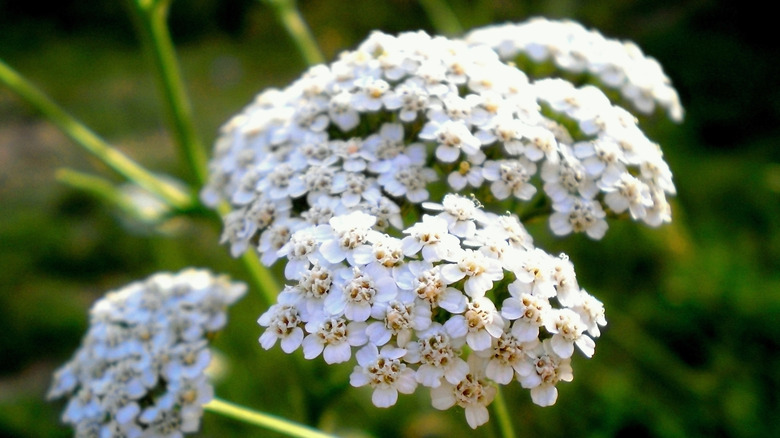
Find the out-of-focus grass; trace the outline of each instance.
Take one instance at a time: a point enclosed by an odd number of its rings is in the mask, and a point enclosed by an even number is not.
[[[633,223],[615,223],[603,241],[593,242],[581,236],[554,240],[543,225],[533,227],[537,243],[551,252],[566,251],[575,263],[580,284],[605,302],[609,324],[598,342],[595,358],[574,357],[574,382],[560,385],[559,402],[552,408],[537,408],[518,384],[505,391],[521,436],[770,436],[780,429],[780,261],[780,190],[776,90],[761,88],[772,68],[765,48],[726,26],[716,39],[702,23],[723,24],[723,14],[694,2],[656,7],[586,2],[530,2],[512,6],[451,1],[466,27],[548,12],[573,15],[613,35],[633,39],[660,60],[680,90],[688,112],[683,126],[661,123],[652,127],[652,137],[660,141],[674,174],[679,193],[674,203],[674,224],[651,230]],[[113,210],[54,182],[57,167],[106,171],[0,87],[0,304],[4,310],[0,323],[0,436],[68,436],[71,432],[57,423],[62,404],[43,401],[51,370],[69,357],[85,330],[89,305],[104,292],[159,271],[198,265],[242,277],[240,268],[217,243],[219,231],[204,218],[182,227],[176,236],[158,236],[124,228]],[[491,424],[471,433],[458,410],[435,412],[425,391],[401,398],[397,407],[385,410],[371,408],[367,388],[346,388],[350,366],[329,367],[318,361],[305,362],[275,349],[264,351],[257,345],[257,316],[264,310],[256,290],[231,310],[229,326],[213,343],[225,356],[226,373],[218,388],[219,396],[272,413],[344,432],[370,431],[377,436],[495,436]],[[153,77],[143,57],[130,43],[77,32],[55,38],[17,29],[18,35],[38,34],[26,50],[0,46],[0,55],[105,138],[152,169],[183,175],[167,135]],[[200,133],[209,144],[219,126],[266,86],[283,86],[303,71],[302,63],[281,31],[258,6],[251,11],[238,37],[217,33],[189,39],[179,50]],[[325,2],[303,2],[304,13],[329,57],[361,40],[372,28],[396,31],[428,25],[415,2],[390,2],[346,8]],[[202,436],[274,436],[229,420],[206,414]],[[0,41],[22,41],[6,33]]]

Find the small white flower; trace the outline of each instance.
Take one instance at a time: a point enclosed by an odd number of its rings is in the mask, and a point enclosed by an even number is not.
[[[554,386],[560,381],[571,381],[573,376],[569,358],[561,358],[553,351],[549,340],[545,340],[531,352],[529,359],[534,367],[534,372],[518,377],[523,387],[531,390],[531,396],[534,403],[540,406],[551,406],[556,402],[558,394],[557,388]]]
[[[372,401],[375,406],[382,408],[390,407],[396,403],[399,392],[406,394],[412,394],[416,388],[415,371],[399,360],[406,354],[405,349],[385,345],[380,352],[374,344],[368,344],[356,353],[358,363],[350,377],[350,385],[357,387],[368,385],[373,388]]]
[[[410,235],[402,239],[402,248],[405,256],[413,256],[421,252],[425,261],[433,262],[449,258],[451,254],[460,249],[460,240],[448,231],[449,225],[446,220],[439,217],[424,215],[422,221],[415,224],[403,232]]]
[[[595,179],[597,178],[602,186],[612,186],[626,171],[624,155],[618,143],[613,141],[592,141],[590,142],[579,142],[573,145],[573,149],[575,156],[582,160],[583,165],[588,175]]]
[[[403,263],[404,257],[402,240],[379,232],[374,232],[369,235],[369,239],[372,243],[372,263],[375,263],[384,268],[389,269],[399,266]]]
[[[536,171],[536,165],[524,158],[516,160],[487,161],[483,168],[483,175],[488,181],[492,181],[491,187],[491,191],[496,198],[502,200],[512,196],[522,200],[529,200],[536,194],[537,190],[535,186],[529,183],[530,179]]]
[[[412,203],[419,203],[428,199],[429,195],[427,188],[427,183],[437,180],[437,173],[431,168],[413,165],[412,159],[405,155],[400,155],[393,159],[392,167],[395,171],[387,172],[379,176],[378,181],[381,186],[391,195],[395,197],[405,197]]]
[[[552,279],[555,283],[556,293],[556,297],[562,306],[571,307],[579,303],[581,296],[579,287],[573,265],[565,254],[562,254],[553,260],[553,264]]]
[[[383,102],[386,108],[390,110],[399,110],[399,116],[400,120],[407,123],[416,120],[419,114],[427,108],[429,99],[429,94],[424,87],[420,86],[418,81],[408,80],[392,90],[383,95]]]
[[[287,294],[297,294],[298,296],[289,298],[289,302],[297,305],[302,320],[308,322],[312,316],[323,311],[325,298],[329,295],[333,282],[333,269],[326,264],[315,263],[302,273],[297,284],[292,287],[281,292],[278,299],[280,303],[287,300]]]
[[[352,102],[352,95],[345,91],[332,97],[329,104],[329,115],[331,119],[343,132],[347,132],[353,129],[359,124],[360,118],[358,112]]]
[[[533,366],[528,359],[528,351],[534,349],[539,342],[536,338],[528,342],[522,342],[512,334],[506,331],[500,337],[494,339],[492,348],[479,353],[489,359],[485,371],[485,375],[497,383],[502,384],[508,384],[512,381],[516,374],[520,376],[524,376],[533,372]]]
[[[472,155],[478,152],[481,146],[481,141],[473,135],[464,123],[450,120],[448,120],[440,124],[429,122],[418,135],[421,139],[437,141],[438,145],[436,149],[436,157],[446,163],[456,162],[462,150],[467,155]]]
[[[397,284],[403,289],[413,291],[417,299],[426,304],[431,309],[441,307],[451,313],[462,313],[466,308],[467,300],[464,294],[457,289],[447,286],[441,275],[441,265],[434,266],[429,262],[412,261],[407,263],[404,270],[397,275]]]
[[[597,240],[601,239],[606,232],[608,225],[605,219],[606,215],[599,202],[570,197],[561,202],[553,205],[554,212],[550,217],[550,227],[554,234],[559,235],[564,235],[574,232],[584,232],[591,238]]]
[[[444,325],[455,337],[466,336],[467,344],[475,351],[483,351],[491,347],[492,338],[499,338],[503,333],[504,321],[497,310],[493,302],[488,297],[479,297],[474,299],[469,303],[463,315],[453,315]]]
[[[568,147],[561,150],[561,159],[554,163],[546,160],[542,165],[541,176],[544,183],[544,190],[554,203],[558,203],[563,201],[569,196],[575,196],[579,195],[587,199],[592,199],[598,193],[599,189],[593,180],[588,176],[582,163],[574,157]]]
[[[472,237],[476,229],[476,221],[484,222],[484,213],[480,210],[475,201],[466,197],[452,194],[446,194],[441,204],[430,202],[423,203],[423,208],[441,212],[436,216],[443,219],[447,222],[449,231],[456,236],[461,237]]]
[[[628,174],[624,174],[611,186],[603,188],[606,193],[604,199],[604,203],[616,213],[621,213],[629,209],[632,219],[643,219],[646,215],[646,209],[653,206],[653,200],[651,196],[649,187],[639,179]]]
[[[434,388],[442,384],[442,378],[454,385],[464,379],[469,371],[469,366],[460,356],[460,348],[466,338],[453,336],[448,328],[434,322],[430,328],[418,334],[418,340],[411,342],[405,346],[407,353],[404,359],[410,363],[419,363],[416,376],[417,381],[424,386]]]
[[[330,293],[324,300],[324,309],[332,315],[339,315],[343,313],[347,318],[353,321],[365,321],[370,317],[373,304],[381,302],[387,302],[396,297],[397,287],[394,279],[387,272],[376,265],[369,265],[363,268],[354,267],[350,269],[341,270],[337,276],[338,288]]]
[[[343,317],[326,317],[314,319],[306,324],[305,328],[308,333],[302,341],[303,354],[306,359],[313,359],[322,354],[326,363],[330,364],[346,362],[351,358],[351,347],[364,345],[367,341],[365,330],[365,323],[359,322],[349,322]]]
[[[518,252],[515,266],[512,270],[516,277],[516,281],[509,285],[509,290],[512,296],[519,296],[523,291],[542,298],[551,298],[556,295],[555,286],[552,276],[554,261],[551,255],[538,248],[536,248],[530,251]]]
[[[360,91],[353,99],[353,104],[357,110],[365,112],[373,112],[381,110],[383,98],[390,87],[388,83],[381,79],[376,79],[369,77],[365,77],[357,82],[357,86]]]
[[[464,189],[467,185],[473,187],[477,188],[481,186],[484,180],[482,167],[480,166],[485,159],[485,155],[481,151],[471,156],[465,161],[461,161],[455,171],[451,172],[448,176],[447,181],[450,187],[457,191]]]
[[[432,313],[430,307],[422,303],[418,304],[412,300],[403,301],[399,300],[393,300],[386,303],[378,303],[373,307],[372,318],[379,320],[369,324],[366,330],[369,339],[374,345],[381,346],[389,342],[392,336],[396,336],[396,345],[407,345],[410,341],[415,330],[420,331],[427,329],[432,323]]]
[[[498,260],[487,256],[482,252],[469,249],[464,249],[460,251],[459,256],[451,257],[456,263],[443,265],[441,272],[442,278],[446,284],[452,284],[466,277],[464,288],[465,293],[473,298],[479,298],[484,296],[486,292],[493,287],[493,283],[503,278],[503,270],[501,264]]]
[[[288,279],[298,279],[310,264],[318,261],[318,250],[317,239],[311,228],[307,228],[294,233],[288,242],[278,250],[277,256],[287,258],[287,263],[285,266],[285,277]]]
[[[525,293],[516,297],[514,296],[506,299],[502,306],[501,313],[504,318],[513,321],[511,331],[512,335],[521,342],[530,342],[537,338],[539,334],[539,328],[545,325],[545,321],[550,317],[548,316],[552,309],[549,303],[546,299],[535,297],[529,294]]]
[[[376,222],[376,218],[361,211],[355,211],[346,215],[331,218],[328,226],[319,226],[317,232],[321,241],[320,252],[326,261],[337,264],[345,259],[353,266],[369,263],[371,254],[371,248],[367,243],[367,233]]]
[[[571,357],[575,344],[588,357],[593,356],[595,343],[592,338],[582,333],[586,328],[581,322],[578,314],[569,309],[560,309],[552,312],[545,324],[546,329],[554,335],[550,340],[550,344],[554,352],[561,358],[567,358]]]
[[[506,240],[509,245],[514,249],[524,251],[532,250],[534,248],[532,237],[525,228],[516,215],[506,215],[498,216],[494,214],[488,214],[487,226],[482,233],[492,235],[492,238]]]
[[[544,158],[548,161],[555,162],[558,157],[557,153],[558,149],[558,145],[554,135],[550,130],[540,127],[533,126],[524,128],[522,133],[524,138],[528,140],[523,150],[523,154],[531,161],[536,162]]]
[[[278,339],[281,341],[282,350],[288,354],[295,350],[300,346],[303,339],[303,331],[301,327],[302,323],[299,314],[298,310],[295,306],[287,304],[273,304],[258,320],[258,324],[264,327],[268,327],[260,337],[259,341],[263,348],[267,350],[273,347]]]
[[[592,337],[600,337],[600,331],[599,326],[605,326],[607,323],[603,303],[583,290],[581,292],[582,297],[579,305],[574,307],[573,310],[578,313],[582,322]]]
[[[279,252],[289,240],[294,233],[300,228],[306,224],[299,219],[290,219],[288,220],[278,220],[270,227],[263,231],[260,237],[257,249],[261,255],[261,261],[264,265],[269,266],[273,265],[280,257]]]
[[[473,430],[488,421],[489,417],[487,407],[494,399],[496,392],[496,388],[483,378],[482,364],[478,364],[479,360],[475,354],[469,357],[470,372],[462,380],[454,384],[447,382],[431,390],[432,404],[434,408],[441,410],[447,409],[456,404],[465,409],[466,421]]]

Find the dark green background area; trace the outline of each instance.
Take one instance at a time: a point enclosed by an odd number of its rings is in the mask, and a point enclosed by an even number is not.
[[[505,390],[519,436],[773,437],[780,429],[780,215],[780,89],[777,39],[764,36],[778,27],[773,16],[751,2],[681,1],[454,1],[449,1],[465,28],[543,16],[574,19],[611,37],[636,41],[648,55],[658,59],[680,93],[687,114],[679,126],[656,117],[641,120],[651,137],[662,145],[680,194],[673,201],[673,223],[655,230],[631,222],[613,223],[604,240],[595,242],[581,236],[555,239],[541,223],[529,225],[538,245],[553,253],[564,251],[573,259],[581,286],[605,302],[608,323],[590,361],[579,355],[573,361],[575,381],[560,384],[558,404],[544,409],[531,404],[528,392],[515,384]],[[88,307],[106,291],[159,271],[198,266],[244,278],[240,266],[218,243],[219,229],[207,219],[166,224],[167,236],[128,222],[117,211],[54,180],[55,171],[63,166],[115,177],[4,88],[0,89],[0,436],[69,436],[72,432],[58,422],[63,403],[43,400],[53,370],[72,355],[86,329]],[[183,178],[187,176],[169,137],[151,69],[141,54],[124,3],[66,0],[44,6],[30,1],[0,0],[0,56],[114,145],[148,167]],[[434,411],[423,388],[386,411],[372,407],[367,388],[348,388],[349,365],[334,367],[258,347],[256,318],[263,310],[259,292],[253,291],[231,310],[229,326],[213,344],[225,357],[226,374],[216,387],[220,397],[343,434],[388,437],[497,436],[494,421],[472,433],[460,410]],[[170,21],[201,136],[210,145],[219,126],[267,86],[283,87],[306,67],[268,7],[250,0],[175,0]],[[434,30],[420,5],[410,0],[355,2],[325,0],[300,2],[301,9],[329,60],[373,31]],[[260,430],[207,413],[200,436],[275,436]]]

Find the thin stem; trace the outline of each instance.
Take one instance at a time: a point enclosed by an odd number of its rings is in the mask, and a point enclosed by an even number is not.
[[[36,87],[26,80],[9,66],[0,59],[0,83],[4,84],[20,98],[33,107],[76,143],[92,154],[105,164],[128,180],[134,182],[157,196],[175,209],[184,210],[191,208],[193,201],[190,196],[171,184],[161,180],[137,163],[111,146],[79,121],[70,115]]]
[[[196,135],[190,101],[184,84],[166,20],[170,1],[166,0],[150,1],[130,0],[131,5],[145,50],[152,60],[155,67],[171,124],[178,146],[199,188],[204,185],[208,177],[207,156]],[[279,287],[268,269],[261,265],[253,251],[248,251],[240,258],[255,285],[261,292],[269,306],[275,302]],[[230,208],[226,204],[218,209],[221,215],[226,215]]]
[[[145,202],[139,202],[132,193],[104,178],[94,175],[77,171],[72,169],[63,168],[57,170],[56,177],[58,181],[75,189],[80,190],[122,210],[126,216],[146,224],[161,223],[170,216],[172,212],[166,204],[156,205]]]
[[[294,42],[305,62],[309,65],[314,65],[324,63],[325,59],[320,50],[309,28],[297,7],[295,0],[264,0],[274,11],[278,20],[286,30]]]
[[[130,0],[144,49],[154,65],[157,74],[159,87],[163,95],[167,114],[174,138],[183,157],[188,166],[197,186],[201,187],[207,180],[207,158],[205,150],[199,140],[194,126],[191,103],[185,88],[175,50],[166,21],[170,1],[144,2],[137,0]]]
[[[514,429],[506,402],[506,401],[503,395],[501,386],[497,385],[497,389],[495,397],[491,406],[493,407],[494,413],[497,418],[499,428],[501,432],[501,436],[505,438],[512,438],[516,437]]]
[[[450,35],[458,35],[463,32],[462,27],[457,17],[445,0],[420,0],[419,2],[425,11],[434,27],[440,33]]]
[[[58,169],[55,175],[56,179],[60,182],[71,187],[88,193],[99,198],[118,205],[122,203],[122,197],[115,185],[103,178],[70,169]]]
[[[231,418],[281,433],[292,437],[309,438],[332,438],[335,436],[324,433],[316,429],[268,414],[248,409],[239,405],[235,404],[215,398],[204,406],[205,410]]]

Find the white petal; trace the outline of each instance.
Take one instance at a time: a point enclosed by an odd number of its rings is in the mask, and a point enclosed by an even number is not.
[[[475,351],[482,351],[487,349],[491,347],[491,336],[487,331],[483,330],[479,330],[475,332],[470,332],[467,336],[467,342],[470,347]]]
[[[431,365],[424,364],[419,367],[417,371],[416,378],[417,381],[424,386],[434,388],[441,386],[441,378],[445,372],[441,368],[435,367]],[[457,380],[458,382],[461,380]]]
[[[356,354],[356,358],[358,363],[361,367],[366,367],[372,363],[378,358],[379,352],[376,346],[371,344],[369,344],[359,350]]]
[[[297,326],[288,336],[281,340],[281,347],[284,352],[289,354],[296,350],[300,346],[303,339],[303,330]]]
[[[557,334],[552,337],[551,341],[551,345],[553,350],[556,354],[562,358],[568,358],[572,356],[574,350],[574,346],[573,342],[565,340],[561,335]]]
[[[351,348],[349,344],[345,342],[337,344],[332,344],[325,347],[323,353],[323,357],[326,363],[330,364],[339,363],[345,362],[349,360],[351,356]]]
[[[350,384],[354,387],[360,387],[369,384],[370,380],[368,374],[364,372],[364,369],[360,366],[355,366],[353,372],[350,376]]]
[[[268,329],[259,337],[259,342],[263,348],[267,350],[273,347],[278,339],[273,330]]]
[[[465,410],[466,418],[469,425],[472,429],[476,429],[479,426],[486,423],[489,419],[489,414],[486,406],[479,404],[473,404],[466,407]]]
[[[372,395],[372,400],[373,404],[377,407],[384,408],[389,407],[395,404],[398,397],[398,393],[396,389],[391,387],[392,388],[376,388]]]
[[[445,379],[450,383],[454,385],[465,379],[470,370],[468,363],[462,359],[456,357],[444,374]]]
[[[590,337],[586,335],[582,335],[580,338],[575,341],[576,345],[587,357],[591,357],[594,353],[595,349],[595,342]]]
[[[485,373],[487,377],[493,380],[497,383],[507,385],[505,384],[509,384],[514,376],[514,371],[515,371],[512,367],[502,364],[497,360],[490,360],[486,368]]]
[[[444,280],[446,284],[451,284],[456,282],[462,279],[466,274],[459,268],[457,264],[445,264],[441,269],[441,276],[442,280]]]
[[[445,410],[451,407],[455,404],[456,400],[453,391],[451,387],[447,385],[443,385],[438,387],[431,390],[432,406],[437,409],[441,410]]]
[[[305,359],[311,359],[315,358],[321,354],[325,345],[317,341],[317,336],[314,334],[310,334],[303,339],[302,343],[303,351]]]
[[[544,384],[534,388],[530,391],[533,402],[538,405],[544,407],[554,405],[557,399],[558,392],[556,387],[548,384]]]

